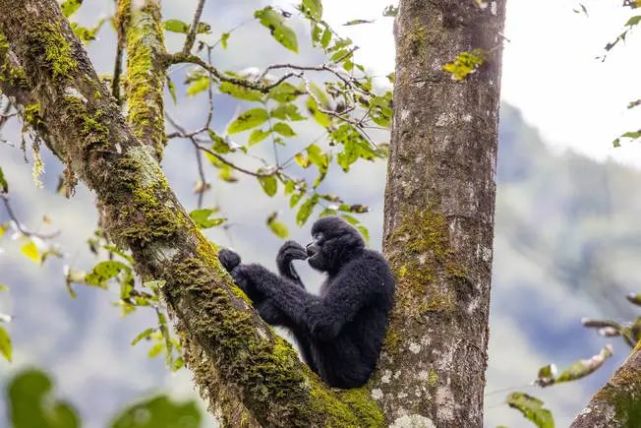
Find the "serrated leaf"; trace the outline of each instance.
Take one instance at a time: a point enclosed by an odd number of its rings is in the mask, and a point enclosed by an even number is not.
[[[287,226],[281,222],[277,218],[277,213],[275,212],[269,216],[267,220],[267,224],[271,231],[277,236],[282,239],[287,238],[289,234]]]
[[[4,327],[0,326],[0,353],[7,361],[12,362],[12,343],[11,338],[8,332]]]
[[[252,101],[261,101],[263,98],[263,94],[259,91],[252,89],[240,86],[229,82],[222,82],[219,87],[220,92],[227,94],[235,98],[243,100]]]
[[[255,108],[246,111],[240,115],[228,125],[228,133],[233,134],[245,131],[256,127],[266,122],[269,118],[269,114],[265,109],[259,108]]]
[[[277,179],[273,174],[268,176],[261,176],[257,178],[261,186],[264,191],[268,196],[273,197],[277,193],[278,185]]]
[[[296,216],[296,223],[300,226],[304,225],[312,213],[314,208],[318,202],[319,196],[315,194],[304,202],[299,209]]]
[[[278,122],[272,127],[272,131],[273,131],[285,137],[291,137],[296,135],[296,134],[292,128],[286,123],[282,122]]]
[[[269,136],[271,132],[272,131],[265,131],[261,129],[257,129],[252,131],[248,140],[249,147],[259,143]]]
[[[509,406],[518,410],[522,413],[524,417],[534,423],[539,428],[554,428],[554,421],[551,412],[547,409],[543,407],[544,402],[536,398],[525,393],[519,392],[514,392],[507,397],[507,402]]]
[[[302,0],[301,7],[302,12],[309,18],[318,21],[322,20],[323,8],[321,0]]]
[[[254,17],[258,19],[262,25],[269,29],[271,34],[277,42],[286,48],[294,52],[298,52],[298,46],[296,33],[289,27],[285,24],[283,16],[270,6],[261,9],[254,12]]]
[[[7,182],[3,171],[1,167],[0,168],[0,193],[7,193],[8,191],[8,182]]]
[[[171,19],[163,22],[163,26],[165,30],[176,33],[187,34],[189,31],[190,25],[180,20],[176,19]]]
[[[20,249],[21,253],[30,260],[37,264],[41,264],[43,260],[43,257],[37,246],[33,240],[29,240],[29,241],[22,245]]]
[[[194,210],[189,214],[191,218],[199,229],[206,229],[218,226],[225,222],[225,218],[220,218],[212,217],[218,210],[204,208]]]
[[[61,9],[63,14],[67,19],[71,16],[79,9],[82,4],[82,0],[65,0],[61,5]]]

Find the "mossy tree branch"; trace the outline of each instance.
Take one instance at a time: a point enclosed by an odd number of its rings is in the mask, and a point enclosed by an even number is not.
[[[0,0],[0,70],[14,70],[14,62],[21,66],[19,79],[0,78],[0,90],[26,109],[28,101],[34,120],[47,126],[49,147],[95,192],[105,232],[118,246],[131,250],[139,272],[145,279],[164,280],[163,290],[177,330],[187,349],[186,362],[212,411],[225,426],[382,426],[382,415],[365,390],[355,390],[338,393],[326,387],[298,358],[294,350],[257,317],[241,291],[236,288],[218,263],[216,250],[196,228],[170,188],[153,152],[158,144],[142,144],[130,130],[112,96],[98,78],[85,52],[54,0]],[[143,114],[144,120],[159,120],[155,111]],[[152,134],[158,125],[150,122]],[[136,85],[135,79],[129,79],[128,85]]]
[[[603,388],[596,393],[587,406],[576,418],[570,428],[614,428],[633,427],[637,426],[641,420],[641,342],[635,348],[627,359]]]
[[[167,66],[161,16],[160,0],[146,0],[139,2],[128,0],[119,0],[116,16],[117,25],[120,43],[125,45],[127,53],[126,77],[124,83],[125,95],[128,111],[128,122],[134,134],[141,142],[154,148],[154,153],[157,159],[161,159],[166,142],[164,126],[164,118],[163,95]]]

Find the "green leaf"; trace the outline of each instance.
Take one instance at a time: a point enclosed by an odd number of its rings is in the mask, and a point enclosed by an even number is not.
[[[85,44],[96,39],[96,35],[106,21],[106,19],[101,19],[96,26],[92,27],[84,27],[79,24],[74,22],[70,23],[73,31],[76,36]]]
[[[451,62],[444,65],[443,70],[451,74],[452,80],[457,81],[465,80],[468,76],[476,71],[485,61],[485,52],[481,49],[473,49],[475,50],[462,52]]]
[[[0,353],[7,361],[12,362],[12,344],[10,336],[6,329],[0,325]]]
[[[167,75],[167,84],[168,90],[172,99],[173,103],[176,104],[177,102],[176,87],[172,80]]]
[[[323,127],[327,127],[331,124],[331,120],[329,116],[319,110],[318,105],[313,97],[309,97],[307,101],[307,108],[309,112],[314,119],[319,125]]]
[[[314,208],[318,202],[319,198],[318,194],[314,194],[313,196],[309,198],[302,204],[297,213],[296,218],[296,223],[300,226],[304,225],[312,213]]]
[[[166,31],[177,33],[187,34],[189,31],[190,25],[180,20],[176,19],[171,19],[163,22],[163,26]]]
[[[323,8],[321,0],[302,0],[301,9],[302,11],[307,17],[317,21],[322,20]]]
[[[300,152],[294,156],[294,158],[295,162],[301,167],[305,169],[309,167],[311,163],[309,159],[304,153]]]
[[[325,28],[320,41],[321,45],[324,49],[327,48],[332,38],[332,33],[330,29],[329,28]]]
[[[539,428],[554,428],[555,424],[551,412],[547,409],[543,407],[544,402],[523,392],[514,392],[507,397],[507,402],[509,406],[518,410],[522,413],[524,417],[534,423]]]
[[[296,34],[291,28],[285,25],[283,16],[270,6],[261,9],[254,12],[254,17],[258,19],[262,25],[269,29],[275,40],[286,48],[294,52],[298,52],[298,46]]]
[[[277,220],[277,212],[273,212],[267,219],[267,224],[271,231],[277,236],[282,239],[288,238],[289,233],[286,225],[281,222]]]
[[[10,425],[14,428],[80,428],[80,420],[74,408],[69,404],[54,397],[52,393],[53,384],[46,374],[39,370],[31,369],[20,372],[10,381],[7,388],[9,414],[11,418]]]
[[[202,22],[202,21],[198,23],[196,33],[199,34],[209,34],[211,31],[211,25],[205,22]]]
[[[226,139],[218,135],[214,130],[208,129],[208,134],[213,143],[212,147],[214,151],[218,153],[225,154],[233,151]]]
[[[127,408],[118,415],[110,424],[110,428],[198,428],[201,424],[201,414],[195,401],[188,401],[181,403],[172,401],[168,396],[160,395]]]
[[[638,25],[641,21],[641,15],[631,17],[626,23],[625,26],[632,27]]]
[[[265,109],[259,108],[255,108],[246,111],[236,118],[233,122],[229,124],[228,129],[228,134],[233,134],[245,131],[256,127],[266,122],[269,118],[269,114]]]
[[[295,104],[281,104],[276,108],[270,111],[271,117],[283,120],[298,121],[305,120],[305,117],[299,113],[298,108]]]
[[[313,187],[316,188],[323,181],[327,173],[329,167],[330,159],[329,155],[323,152],[321,148],[315,144],[311,144],[307,149],[308,157],[311,162],[316,166],[319,172],[319,176],[314,180]]]
[[[137,344],[139,342],[144,339],[148,339],[156,330],[155,328],[147,328],[136,336],[132,341],[131,344],[133,346]]]
[[[0,168],[0,193],[7,193],[8,191],[8,183],[5,178],[4,173],[1,167]]]
[[[268,176],[261,176],[257,178],[261,186],[264,191],[268,196],[273,197],[277,193],[278,185],[277,179],[273,174]]]
[[[203,208],[194,210],[189,214],[191,218],[199,229],[206,229],[218,226],[224,223],[226,219],[224,218],[215,218],[211,216],[219,210]]]
[[[121,262],[113,260],[101,261],[96,265],[94,267],[90,273],[85,276],[85,284],[102,288],[106,288],[108,281],[114,278],[122,272],[132,271],[130,267]]]
[[[273,131],[285,137],[291,137],[296,135],[296,134],[292,128],[286,123],[282,122],[278,122],[272,127],[272,131]]]
[[[186,92],[188,96],[193,96],[203,91],[207,90],[210,84],[210,80],[208,76],[202,75],[191,81],[191,83],[187,88]]]
[[[235,98],[243,100],[252,101],[261,101],[263,98],[263,94],[259,91],[240,86],[229,82],[222,82],[219,87],[220,92],[227,94]]]
[[[228,41],[230,37],[231,34],[227,32],[223,33],[222,33],[220,41],[223,48],[223,49],[227,49],[228,45]]]
[[[24,244],[20,249],[21,253],[36,264],[41,264],[43,261],[43,257],[37,246],[33,240],[30,240]]]
[[[287,82],[283,82],[269,91],[269,98],[281,103],[284,103],[293,101],[299,96],[305,93],[299,89],[295,86]]]
[[[265,131],[261,129],[257,129],[252,131],[249,137],[248,142],[249,145],[252,146],[262,141],[266,138],[271,134],[271,131]]]
[[[0,283],[0,292],[5,292],[9,290],[9,287],[7,285]]]
[[[74,14],[80,7],[82,3],[82,0],[65,0],[61,5],[61,9],[65,17],[68,18]]]

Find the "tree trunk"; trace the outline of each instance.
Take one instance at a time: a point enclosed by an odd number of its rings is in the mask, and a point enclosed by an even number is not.
[[[483,2],[448,0],[401,0],[395,28],[397,56],[394,98],[394,119],[385,202],[384,250],[397,277],[397,293],[393,316],[371,395],[381,404],[392,427],[481,427],[486,363],[495,195],[495,172],[497,148],[502,35],[505,1]],[[484,58],[484,63],[463,81],[456,81],[442,68],[462,53],[473,51]]]

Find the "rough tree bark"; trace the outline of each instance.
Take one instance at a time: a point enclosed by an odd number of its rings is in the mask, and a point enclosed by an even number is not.
[[[494,217],[495,187],[502,39],[505,3],[446,0],[401,0],[395,28],[397,56],[394,98],[394,122],[385,201],[384,250],[397,276],[397,297],[392,322],[372,394],[379,402],[393,427],[481,427],[485,378]],[[482,49],[485,63],[465,80],[457,82],[442,68],[461,53]]]
[[[627,359],[603,388],[596,393],[588,405],[577,417],[572,424],[570,428],[633,428],[641,425],[641,341]]]
[[[218,262],[215,249],[196,228],[170,188],[155,158],[158,148],[157,139],[143,145],[127,126],[116,101],[98,78],[85,52],[54,0],[0,0],[0,90],[18,105],[26,122],[41,134],[53,152],[95,192],[103,226],[110,237],[120,246],[131,250],[139,273],[145,278],[166,281],[163,289],[168,305],[175,316],[174,323],[187,349],[186,362],[194,374],[194,380],[214,414],[225,426],[382,426],[382,414],[364,389],[337,392],[326,387],[298,358],[294,350],[259,319],[240,290],[234,286]],[[133,3],[143,7],[153,5],[153,1]],[[149,121],[154,112],[142,116]]]

